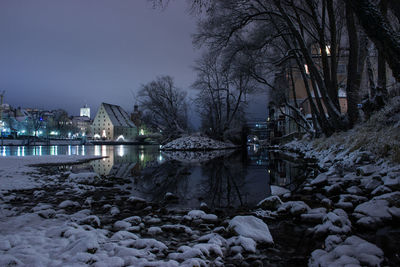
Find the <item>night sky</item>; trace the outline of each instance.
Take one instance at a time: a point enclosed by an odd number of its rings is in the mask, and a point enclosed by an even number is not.
[[[120,105],[131,112],[134,101],[131,91],[137,92],[141,85],[154,79],[159,75],[170,75],[175,78],[176,86],[189,91],[189,95],[194,95],[193,91],[189,89],[196,77],[192,69],[195,60],[202,52],[193,48],[191,35],[196,31],[196,18],[188,13],[186,1],[171,1],[165,10],[153,9],[151,3],[145,0],[33,0],[1,0],[0,5],[0,90],[6,90],[5,102],[15,107],[35,107],[45,109],[63,108],[73,115],[78,115],[80,107],[87,103],[92,109],[92,117],[102,101]],[[251,113],[258,117],[264,114],[266,100],[261,104],[252,103]]]

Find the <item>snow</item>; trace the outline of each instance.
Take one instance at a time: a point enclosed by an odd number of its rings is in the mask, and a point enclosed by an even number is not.
[[[187,214],[192,220],[199,219],[207,221],[211,221],[214,222],[218,220],[218,217],[216,215],[212,214],[206,214],[204,211],[200,210],[192,210]]]
[[[97,159],[100,157],[88,156],[77,156],[79,155],[69,156],[60,155],[58,156],[31,156],[19,157],[15,156],[5,157],[0,157],[0,192],[4,191],[13,190],[27,189],[38,188],[42,185],[42,181],[33,179],[30,174],[38,172],[32,165],[53,164],[66,164],[77,163],[88,160],[93,159]]]
[[[271,190],[271,195],[274,196],[280,196],[278,197],[284,196],[288,196],[290,194],[290,190],[283,187],[278,186],[274,185],[272,185],[270,186]]]
[[[366,241],[356,236],[349,236],[343,243],[338,236],[328,236],[325,242],[326,250],[318,249],[312,252],[309,262],[309,266],[311,267],[340,266],[380,266],[383,260],[383,251],[373,244]]]
[[[257,205],[259,207],[263,209],[270,210],[275,210],[279,208],[282,204],[283,203],[279,197],[280,196],[270,196],[260,201]]]
[[[350,232],[351,230],[351,223],[346,212],[344,210],[340,209],[336,209],[331,212],[330,212],[323,217],[323,223],[316,226],[313,229],[317,235],[338,234],[346,234]]]
[[[240,236],[250,238],[257,242],[270,244],[274,243],[268,227],[262,220],[253,216],[235,216],[229,223],[228,229],[233,231]]]
[[[185,136],[187,137],[182,137],[172,141],[162,146],[162,150],[216,150],[221,149],[236,148],[236,146],[231,143],[227,143],[215,140],[207,137],[199,136]]]

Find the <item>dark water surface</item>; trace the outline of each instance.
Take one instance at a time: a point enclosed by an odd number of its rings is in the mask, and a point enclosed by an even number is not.
[[[206,203],[210,208],[251,207],[255,206],[258,202],[271,194],[271,185],[278,185],[292,190],[296,188],[296,184],[311,170],[304,163],[294,162],[284,159],[277,153],[255,146],[249,146],[246,151],[234,151],[230,150],[209,152],[168,152],[160,151],[158,146],[137,146],[119,145],[115,146],[101,145],[89,146],[44,146],[28,147],[18,146],[2,147],[0,153],[3,156],[54,155],[92,155],[109,157],[85,164],[70,166],[63,166],[62,170],[68,169],[73,172],[93,171],[103,176],[122,178],[130,181],[123,189],[132,191],[132,195],[142,197],[150,201],[162,201],[168,192],[178,197],[177,206],[194,208],[199,207],[202,202]]]

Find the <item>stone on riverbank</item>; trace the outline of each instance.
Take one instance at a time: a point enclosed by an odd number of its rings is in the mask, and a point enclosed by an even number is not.
[[[273,211],[278,209],[283,203],[279,197],[280,196],[270,196],[260,201],[260,202],[256,205],[262,209],[267,210],[271,210]]]
[[[325,242],[326,250],[318,249],[312,252],[311,257],[308,264],[310,267],[341,266],[380,266],[383,261],[383,251],[375,245],[364,240],[356,236],[350,236],[343,242],[339,242],[342,240],[337,236],[328,236]]]
[[[253,216],[235,216],[229,223],[228,229],[234,232],[240,236],[242,236],[253,239],[255,241],[261,243],[273,244],[274,243],[268,227],[262,220]]]

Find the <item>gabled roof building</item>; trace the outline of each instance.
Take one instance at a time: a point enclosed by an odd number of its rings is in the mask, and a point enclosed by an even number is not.
[[[100,139],[114,141],[130,141],[134,140],[137,135],[137,128],[134,123],[130,119],[129,114],[119,106],[105,103],[101,103],[100,107],[93,121],[92,126],[92,131],[94,139]]]

